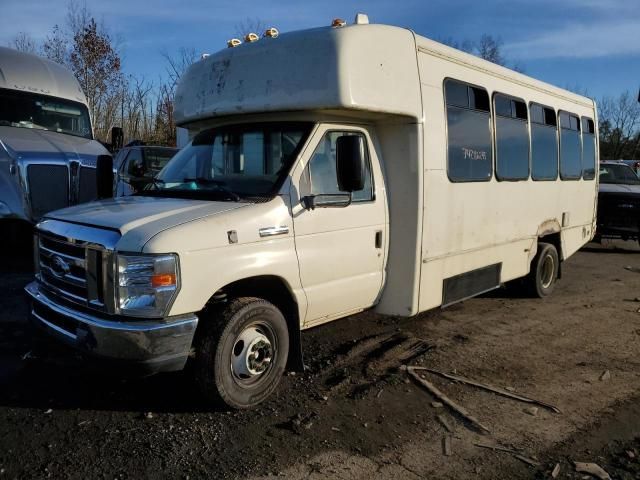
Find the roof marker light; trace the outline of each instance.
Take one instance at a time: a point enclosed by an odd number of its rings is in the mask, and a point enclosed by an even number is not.
[[[346,25],[346,21],[342,19],[338,18],[337,18],[332,21],[331,26],[335,28],[336,27],[342,27]]]
[[[355,24],[359,25],[368,24],[369,24],[369,20],[368,15],[367,15],[363,13],[357,13],[355,17]]]
[[[227,47],[230,48],[236,47],[242,44],[242,42],[241,40],[236,38],[233,38],[227,41]]]
[[[208,53],[204,53],[202,54],[201,55],[201,60],[203,60],[209,57],[211,55]]]
[[[260,37],[255,33],[251,32],[246,35],[244,39],[245,41],[251,43],[259,40]]]
[[[269,28],[265,31],[263,36],[265,37],[276,38],[279,36],[279,31],[274,27],[270,27],[272,28]]]

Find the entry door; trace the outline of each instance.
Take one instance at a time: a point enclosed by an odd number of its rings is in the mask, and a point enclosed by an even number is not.
[[[386,247],[386,209],[383,179],[367,130],[324,125],[317,129],[310,144],[311,153],[305,152],[305,160],[294,171],[291,195],[296,247],[299,263],[301,281],[308,303],[305,324],[318,324],[354,311],[370,307],[375,303],[382,287]],[[336,163],[336,139],[343,135],[361,135],[366,140],[368,169],[364,190],[353,193],[352,203],[346,207],[316,208],[312,210],[305,209],[301,200],[306,195],[333,194],[341,193],[337,186]]]

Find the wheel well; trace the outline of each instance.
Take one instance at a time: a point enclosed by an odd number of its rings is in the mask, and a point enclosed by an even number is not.
[[[555,232],[557,233],[552,233],[542,236],[538,238],[538,242],[542,242],[552,244],[556,248],[560,262],[558,272],[558,278],[561,278],[562,274],[562,267],[563,255],[562,250],[561,237],[560,232]]]
[[[303,364],[300,329],[300,321],[297,302],[285,281],[280,277],[268,275],[263,275],[239,280],[223,287],[213,294],[207,303],[205,309],[215,309],[227,302],[229,298],[250,297],[257,297],[268,301],[277,307],[282,313],[286,320],[289,332],[290,346],[287,366],[287,370],[303,371]]]

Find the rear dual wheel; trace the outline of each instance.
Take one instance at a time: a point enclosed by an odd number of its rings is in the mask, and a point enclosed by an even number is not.
[[[205,319],[204,329],[197,346],[195,365],[196,382],[208,401],[239,409],[251,408],[263,401],[276,389],[285,370],[289,347],[289,338],[287,324],[281,312],[271,303],[258,298],[246,297],[232,300],[224,306],[214,318]]]
[[[531,270],[525,281],[530,292],[534,296],[541,298],[548,296],[554,289],[558,277],[559,267],[559,255],[554,245],[548,243],[540,242],[538,245],[538,250],[531,264]]]

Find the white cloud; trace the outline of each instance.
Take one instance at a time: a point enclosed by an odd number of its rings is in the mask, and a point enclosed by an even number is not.
[[[537,36],[524,40],[505,45],[505,53],[510,57],[524,60],[529,59],[568,58],[591,58],[620,55],[640,55],[640,19],[618,19],[566,25],[555,30],[544,32]]]

